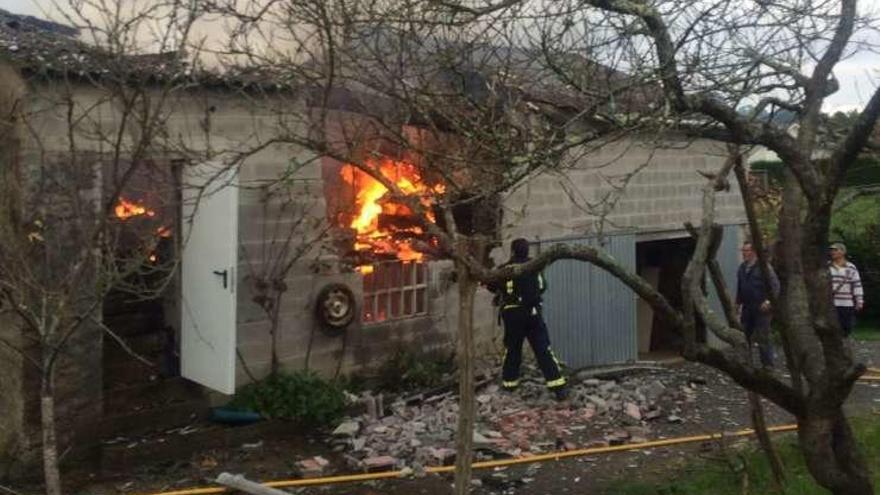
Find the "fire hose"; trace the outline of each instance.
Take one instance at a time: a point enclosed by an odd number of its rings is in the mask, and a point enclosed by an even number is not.
[[[472,469],[486,469],[516,465],[552,461],[568,458],[627,451],[639,450],[701,442],[713,441],[754,435],[754,429],[745,429],[728,433],[715,433],[658,440],[634,444],[578,449],[510,459],[476,462],[472,464]],[[371,473],[343,475],[317,478],[280,480],[261,483],[265,487],[276,488],[313,486],[355,482],[371,481],[404,477],[405,473],[399,470]],[[198,487],[187,489],[152,493],[143,495],[207,495],[231,492],[227,487]],[[425,467],[424,472],[430,474],[452,473],[455,469],[454,464],[445,466]],[[796,431],[798,427],[794,424],[768,427],[768,432],[775,433]],[[868,371],[877,375],[859,377],[863,381],[880,381],[880,368],[868,368]]]
[[[712,441],[748,436],[755,433],[751,428],[729,433],[716,433],[666,439],[634,444],[579,449],[510,459],[476,462],[472,464],[473,469],[487,469],[522,464],[552,461],[568,458],[635,450],[639,450],[692,443]],[[404,471],[396,470],[371,473],[343,475],[318,478],[279,480],[262,483],[263,486],[274,488],[297,487],[368,481],[404,477]],[[203,487],[153,493],[144,495],[204,495],[226,493],[231,490],[224,487]],[[424,472],[431,474],[449,473],[455,470],[455,465],[433,467],[425,467]],[[774,433],[795,431],[798,425],[790,424],[771,427],[767,431]]]

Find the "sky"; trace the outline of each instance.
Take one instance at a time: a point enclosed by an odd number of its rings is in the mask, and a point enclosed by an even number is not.
[[[824,110],[830,112],[856,110],[864,106],[876,87],[880,85],[880,53],[862,53],[839,63],[835,69],[835,73],[840,83],[840,90],[826,100]],[[14,13],[32,15],[39,17],[47,17],[39,5],[52,5],[51,0],[0,0],[0,8]],[[880,13],[880,0],[863,0],[859,3],[862,9],[868,9],[876,13]],[[876,44],[880,46],[880,34],[876,34]],[[64,0],[59,1],[64,4]]]

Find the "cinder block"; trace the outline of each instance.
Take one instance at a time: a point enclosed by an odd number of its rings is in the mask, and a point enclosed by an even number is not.
[[[241,322],[237,324],[237,341],[239,345],[254,343],[265,341],[268,337],[271,326],[268,320],[266,318],[243,323]]]

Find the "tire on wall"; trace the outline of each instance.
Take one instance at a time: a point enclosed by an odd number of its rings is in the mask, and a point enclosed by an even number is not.
[[[316,316],[323,330],[333,335],[340,334],[354,321],[357,307],[352,290],[344,284],[338,283],[331,283],[321,289],[316,299]]]

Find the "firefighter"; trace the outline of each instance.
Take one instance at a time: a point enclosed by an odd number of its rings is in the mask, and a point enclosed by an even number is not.
[[[504,325],[504,342],[506,351],[503,364],[502,385],[505,390],[511,391],[518,388],[523,342],[527,338],[549,388],[558,400],[563,400],[567,397],[566,380],[562,375],[559,363],[551,349],[548,331],[542,315],[542,294],[547,287],[542,273],[532,273],[523,275],[507,281],[503,285],[492,287],[500,307],[500,315]],[[518,238],[511,242],[511,259],[502,266],[523,263],[529,260],[529,244],[526,239]]]

